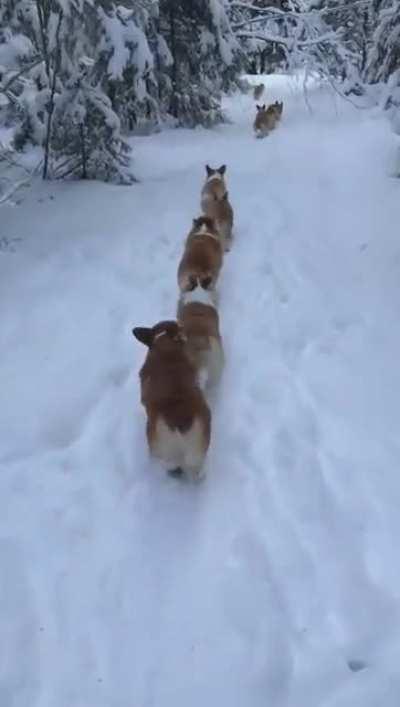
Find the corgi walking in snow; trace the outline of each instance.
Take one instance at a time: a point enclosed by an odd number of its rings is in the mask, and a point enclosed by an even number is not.
[[[258,101],[261,97],[263,94],[265,90],[265,85],[262,83],[258,84],[254,87],[253,95],[254,99],[254,100]]]
[[[217,169],[213,169],[207,164],[206,169],[207,176],[201,192],[201,207],[204,214],[209,217],[214,219],[221,235],[222,245],[224,251],[230,251],[232,243],[233,219],[233,210],[229,200],[229,196],[225,180],[226,165],[223,165]]]
[[[133,329],[133,335],[148,348],[146,359],[140,371],[141,393],[141,401],[147,413],[147,439],[151,455],[163,462],[170,473],[176,475],[184,474],[196,481],[204,476],[204,463],[210,441],[211,427],[211,414],[197,380],[197,372],[186,351],[186,338],[181,328],[176,321],[161,321],[151,328],[139,327]]]
[[[186,346],[189,357],[197,370],[199,383],[204,391],[214,389],[221,377],[224,365],[224,352],[219,327],[219,316],[216,307],[216,299],[214,291],[203,288],[197,279],[193,284],[193,288],[189,291],[182,293],[178,303],[177,318],[182,327],[187,342]]]
[[[256,106],[257,112],[253,127],[257,137],[264,137],[268,135],[270,131],[274,129],[280,120],[282,115],[283,107],[283,102],[276,101],[273,105],[272,103],[266,110],[265,104]]]
[[[202,216],[193,220],[192,228],[187,237],[184,252],[178,267],[178,283],[179,287],[182,292],[189,291],[194,287],[193,283],[200,282],[205,289],[214,289],[222,265],[223,255],[220,236],[218,229],[214,220],[206,216]]]

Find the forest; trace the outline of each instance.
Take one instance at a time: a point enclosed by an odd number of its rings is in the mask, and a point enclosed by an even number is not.
[[[130,0],[120,3],[107,0],[3,0],[0,11],[0,163],[2,170],[0,199],[5,200],[21,184],[30,179],[26,167],[19,171],[20,154],[30,146],[39,146],[38,159],[32,171],[46,179],[86,178],[129,183],[136,178],[128,137],[133,134],[148,134],[168,126],[211,126],[224,119],[220,98],[223,92],[246,91],[242,73],[305,70],[305,85],[310,75],[330,84],[337,93],[356,101],[363,97],[385,109],[395,129],[399,128],[400,82],[400,20],[397,0],[196,0]]]

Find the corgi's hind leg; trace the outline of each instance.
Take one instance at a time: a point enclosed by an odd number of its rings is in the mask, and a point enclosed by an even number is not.
[[[189,467],[185,470],[187,475],[193,482],[198,483],[204,480],[206,476],[206,473],[205,468],[203,463],[201,466]]]
[[[225,252],[230,252],[232,247],[233,239],[233,234],[231,229],[229,233],[225,238],[224,249]]]
[[[209,379],[209,372],[207,367],[203,366],[198,370],[198,372],[197,377],[199,386],[203,392],[204,392],[208,385]]]
[[[225,363],[225,358],[223,346],[221,341],[214,338],[212,338],[210,342],[210,350],[208,354],[208,372],[207,389],[215,388],[217,386],[221,379]]]
[[[182,475],[181,462],[182,460],[180,436],[178,432],[169,428],[161,417],[157,422],[152,433],[148,435],[149,445],[151,456],[159,461],[167,473],[174,476],[179,476],[179,469]]]
[[[203,423],[200,419],[196,419],[188,433],[185,436],[185,446],[183,456],[182,468],[187,477],[193,481],[199,481],[205,477],[205,459],[208,447],[209,441],[207,433]]]
[[[196,482],[200,481],[205,478],[206,474],[205,465],[205,457],[206,455],[204,451],[200,451],[194,454],[192,452],[185,456],[184,461],[182,465],[182,469],[187,478],[192,481]]]
[[[218,222],[218,228],[220,233],[221,239],[221,244],[224,252],[229,252],[231,248],[233,236],[232,235],[232,228],[228,222]]]

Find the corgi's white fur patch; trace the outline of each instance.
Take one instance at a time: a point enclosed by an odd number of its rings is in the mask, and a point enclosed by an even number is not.
[[[171,430],[161,417],[157,422],[155,439],[152,445],[151,451],[153,456],[159,459],[168,467],[174,468],[179,467],[194,480],[203,476],[202,467],[206,453],[204,442],[203,428],[199,420],[195,419],[190,429],[183,433],[177,430]]]
[[[221,343],[212,337],[210,344],[211,345],[208,357],[207,374],[207,388],[213,388],[218,384],[221,378],[225,361],[224,351]]]
[[[162,330],[162,331],[155,335],[154,337],[154,341],[163,336],[167,335],[167,332],[164,330]]]
[[[185,292],[182,294],[182,298],[183,304],[198,303],[213,307],[215,310],[215,293],[211,290],[205,289],[198,284],[192,291]]]
[[[212,174],[206,179],[206,183],[207,183],[213,180],[218,180],[222,181],[224,177],[218,172]]]
[[[206,368],[201,368],[199,372],[198,373],[198,382],[201,389],[203,391],[206,389],[208,381],[209,376],[208,371]]]

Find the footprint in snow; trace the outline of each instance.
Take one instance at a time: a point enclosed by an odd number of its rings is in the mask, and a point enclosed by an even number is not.
[[[270,571],[267,550],[255,531],[247,530],[237,535],[232,542],[222,582],[224,599],[223,609],[237,635],[238,646],[245,657],[246,670],[251,673],[251,681],[266,689],[280,704],[287,694],[293,670],[293,662],[288,635],[284,629],[286,622],[286,611]]]

